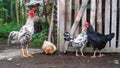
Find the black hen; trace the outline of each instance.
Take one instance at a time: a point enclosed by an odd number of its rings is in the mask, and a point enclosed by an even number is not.
[[[93,48],[94,52],[94,53],[92,57],[93,58],[97,57],[96,56],[96,49],[100,50],[100,54],[99,57],[102,57],[101,51],[105,46],[108,41],[112,41],[110,40],[114,37],[114,33],[109,33],[111,34],[105,35],[101,34],[93,30],[93,27],[89,24],[87,31],[88,36],[88,40],[91,44]]]

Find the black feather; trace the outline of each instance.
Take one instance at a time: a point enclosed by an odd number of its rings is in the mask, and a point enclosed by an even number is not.
[[[108,41],[112,41],[111,40],[114,36],[116,34],[112,33],[108,34],[109,35],[104,35],[97,32],[93,30],[93,29],[92,25],[89,24],[87,31],[88,37],[88,41],[92,44],[94,51],[96,48],[100,50],[103,49]]]

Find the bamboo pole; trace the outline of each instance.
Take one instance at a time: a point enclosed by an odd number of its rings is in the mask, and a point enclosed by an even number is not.
[[[55,9],[54,8],[55,2],[54,2],[52,7],[52,11],[51,20],[49,28],[48,41],[52,42],[51,41],[52,34],[53,28],[53,24],[54,20],[53,22],[54,18],[54,13]]]
[[[19,23],[19,13],[18,8],[19,6],[18,2],[19,4],[19,0],[16,0],[16,15],[17,23]]]

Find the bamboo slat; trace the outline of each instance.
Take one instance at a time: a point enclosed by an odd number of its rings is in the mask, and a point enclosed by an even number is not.
[[[110,29],[110,0],[106,0],[105,3],[105,22],[104,27],[105,25],[104,30],[104,34],[109,34],[110,32],[109,33]],[[109,41],[106,45],[106,48],[109,48]]]
[[[96,0],[91,0],[91,9],[90,18],[90,22],[94,29],[95,29],[95,20],[96,8]]]
[[[102,34],[102,0],[97,0],[97,31]]]
[[[65,16],[66,20],[65,27],[66,25],[65,29],[67,29],[65,31],[69,32],[71,27],[71,22],[72,10],[72,0],[68,0],[70,1],[66,1],[66,18]]]
[[[112,0],[112,21],[111,25],[112,29],[111,27],[111,32],[115,33],[115,37],[111,40],[111,46],[112,48],[116,48],[116,29],[117,25],[116,27],[117,23],[117,0]]]

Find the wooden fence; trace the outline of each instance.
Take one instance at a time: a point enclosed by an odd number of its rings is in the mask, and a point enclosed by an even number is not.
[[[103,52],[120,52],[120,1],[118,0],[57,0],[57,46],[59,51],[63,52],[64,48],[64,46],[67,46],[68,44],[68,43],[64,41],[63,33],[66,31],[69,31],[71,34],[72,35],[76,36],[81,31],[82,23],[86,21],[90,22],[94,28],[94,29],[100,33],[104,34],[108,34],[112,32],[116,33],[115,34],[115,37],[110,41],[112,42],[108,42],[105,48],[104,50],[103,48]],[[91,52],[92,51],[91,47],[89,47],[85,48],[86,53],[87,52]],[[68,50],[68,51],[72,51],[74,50],[71,46]]]

